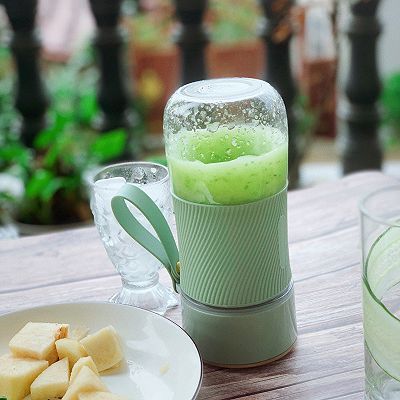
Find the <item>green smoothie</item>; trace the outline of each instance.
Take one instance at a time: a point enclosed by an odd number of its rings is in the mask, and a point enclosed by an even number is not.
[[[240,129],[220,129],[214,132],[205,131],[189,132],[181,132],[173,136],[173,142],[169,141],[167,158],[171,176],[174,194],[181,198],[195,203],[232,205],[253,202],[275,194],[285,187],[287,178],[287,143],[282,133],[275,128],[253,129],[244,127]]]

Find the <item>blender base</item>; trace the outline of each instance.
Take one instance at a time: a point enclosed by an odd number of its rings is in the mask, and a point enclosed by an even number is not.
[[[274,362],[279,360],[287,355],[294,349],[296,343],[292,343],[294,344],[287,350],[279,355],[264,361],[260,361],[255,363],[245,364],[222,364],[210,362],[204,359],[202,361],[206,364],[208,365],[222,368],[233,369],[253,368],[261,366],[267,365]]]
[[[250,368],[270,363],[283,357],[290,352],[296,341],[297,335],[293,285],[292,282],[280,296],[261,304],[240,308],[230,308],[214,307],[199,303],[189,297],[181,291],[182,319],[184,329],[192,337],[198,348],[203,361],[208,364],[228,368]]]

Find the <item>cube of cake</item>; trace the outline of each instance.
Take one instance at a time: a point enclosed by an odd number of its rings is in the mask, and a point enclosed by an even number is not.
[[[82,339],[88,335],[89,329],[85,327],[76,327],[74,328],[69,330],[68,338],[73,339],[78,341]]]
[[[11,351],[16,357],[27,358],[32,358],[40,360],[46,360],[51,364],[58,360],[58,355],[56,350],[55,343],[58,340],[66,337],[68,333],[68,324],[48,323],[39,323],[29,322],[13,337],[9,343],[9,347]]]
[[[32,383],[42,371],[44,371],[48,366],[48,362],[44,360],[40,360],[25,358],[19,358],[12,355],[5,355],[0,358],[0,396],[5,396],[9,400],[21,400],[30,393],[30,387]]]
[[[51,365],[45,370],[35,379],[30,388],[32,400],[46,400],[56,398],[60,398],[64,396],[68,388],[69,382],[69,363],[68,358],[63,358],[63,359]]]
[[[79,359],[75,364],[72,369],[70,379],[71,384],[75,378],[78,374],[81,369],[85,366],[89,367],[92,371],[96,373],[96,375],[99,375],[97,368],[93,360],[89,355],[88,357],[84,357]]]
[[[94,373],[89,367],[83,366],[76,377],[71,383],[67,391],[62,400],[79,400],[78,396],[83,393],[88,392],[98,391],[103,392],[108,392],[108,390],[104,383],[100,380],[99,376]]]
[[[86,350],[87,354],[91,356],[99,372],[103,371],[112,367],[119,363],[123,359],[123,355],[118,335],[114,327],[108,326],[84,338],[80,342]]]
[[[70,363],[71,369],[75,363],[81,358],[87,356],[87,354],[83,346],[76,340],[68,338],[64,338],[55,342],[56,347],[59,359],[68,358]]]

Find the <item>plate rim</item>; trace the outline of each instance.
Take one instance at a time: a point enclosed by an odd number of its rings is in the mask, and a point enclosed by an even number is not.
[[[0,315],[0,320],[4,317],[8,316],[22,313],[27,311],[50,308],[52,307],[74,305],[102,305],[114,307],[121,307],[127,309],[133,309],[138,310],[141,312],[153,314],[156,318],[160,318],[173,325],[180,329],[189,339],[192,343],[197,353],[198,358],[200,366],[200,374],[196,389],[192,396],[190,400],[196,399],[200,391],[202,385],[203,377],[203,361],[197,345],[192,338],[180,325],[168,318],[153,311],[140,308],[140,307],[117,303],[113,303],[105,301],[81,301],[77,302],[64,302],[41,305],[30,307],[26,307],[13,311],[9,311]]]

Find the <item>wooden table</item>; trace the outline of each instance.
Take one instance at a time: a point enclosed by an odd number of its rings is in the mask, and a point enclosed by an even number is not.
[[[360,246],[357,205],[361,196],[374,189],[392,184],[397,181],[376,172],[354,174],[336,182],[321,185],[311,189],[295,191],[289,194],[289,235],[291,263],[295,282],[296,302],[299,336],[295,349],[283,359],[267,366],[244,370],[227,370],[206,366],[199,399],[294,399],[315,400],[342,399],[351,400],[362,399],[363,385],[363,349],[360,277]],[[0,242],[0,314],[22,308],[52,303],[91,300],[106,300],[120,285],[120,280],[107,256],[95,228],[86,228],[47,235]],[[180,323],[180,309],[173,309],[166,316],[174,321]],[[167,275],[162,272],[162,279],[168,283]]]

